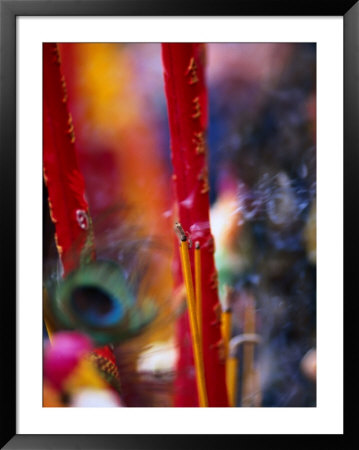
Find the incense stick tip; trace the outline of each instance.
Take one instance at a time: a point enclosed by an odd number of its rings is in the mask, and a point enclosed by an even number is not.
[[[183,228],[179,222],[176,222],[174,228],[177,235],[182,242],[186,241],[187,239],[187,237],[185,232]]]

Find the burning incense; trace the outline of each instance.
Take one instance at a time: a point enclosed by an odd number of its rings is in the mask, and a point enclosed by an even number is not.
[[[198,319],[196,316],[196,309],[190,262],[188,250],[188,242],[187,237],[181,228],[179,224],[176,224],[177,228],[180,232],[181,238],[181,245],[180,249],[183,274],[185,283],[187,296],[186,295],[189,314],[191,333],[195,362],[196,372],[196,376],[200,407],[207,407],[208,405],[202,355],[200,334],[198,328]]]
[[[220,305],[218,294],[217,272],[214,263],[214,242],[209,223],[209,191],[206,136],[207,118],[207,92],[204,74],[205,58],[205,44],[186,43],[184,44],[162,44],[162,55],[170,130],[174,185],[180,222],[194,242],[199,242],[201,258],[201,305],[203,362],[205,371],[208,405],[218,407],[228,406],[228,402],[225,375],[225,362],[223,344],[220,327]],[[187,349],[183,344],[189,334],[187,325],[180,319],[179,328],[183,334],[179,334],[180,361],[186,364],[179,368],[178,373],[183,373],[191,367]],[[193,381],[188,377],[178,383],[176,406],[188,406],[187,392],[191,390]],[[189,256],[194,268],[195,251],[191,251]]]

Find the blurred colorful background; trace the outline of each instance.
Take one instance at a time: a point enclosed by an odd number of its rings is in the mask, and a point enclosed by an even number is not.
[[[292,407],[316,407],[316,48],[315,44],[287,43],[207,43],[206,48],[206,72],[209,111],[208,144],[211,223],[216,249],[215,256],[222,306],[229,302],[232,312],[232,338],[255,335],[256,341],[233,341],[232,351],[237,360],[235,406]],[[66,83],[68,108],[72,116],[79,165],[85,181],[87,199],[93,223],[97,256],[114,260],[136,279],[138,290],[157,301],[161,310],[151,327],[138,336],[113,348],[121,387],[121,399],[117,395],[98,397],[77,388],[89,386],[101,387],[101,382],[78,365],[78,378],[67,379],[73,365],[69,363],[65,394],[59,393],[65,383],[54,380],[53,367],[55,344],[51,347],[44,329],[44,405],[52,406],[172,406],[178,383],[178,343],[176,339],[176,322],[184,308],[183,293],[174,291],[174,265],[177,240],[173,233],[174,217],[170,140],[160,43],[102,44],[59,44],[61,67]],[[44,189],[44,275],[45,287],[58,277],[57,255]],[[60,353],[71,339],[87,352],[92,346],[75,335],[67,336],[59,335]]]

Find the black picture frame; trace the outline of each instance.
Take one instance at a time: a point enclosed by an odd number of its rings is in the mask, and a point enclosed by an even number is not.
[[[1,236],[2,283],[1,370],[2,381],[0,387],[2,416],[1,425],[1,448],[12,449],[78,448],[85,449],[159,449],[196,448],[203,445],[203,439],[207,440],[206,445],[220,447],[262,445],[270,438],[274,447],[288,446],[288,440],[295,438],[299,445],[317,443],[322,435],[283,435],[265,436],[261,435],[87,435],[16,435],[16,283],[16,135],[16,17],[23,16],[253,16],[344,16],[344,205],[345,213],[344,230],[350,238],[345,241],[344,249],[346,261],[354,254],[357,241],[358,223],[355,219],[355,181],[359,167],[358,137],[359,127],[359,2],[355,0],[345,0],[334,2],[308,0],[296,2],[265,0],[229,2],[225,0],[219,2],[207,1],[204,5],[174,0],[0,0],[1,54],[0,148]],[[346,448],[354,425],[354,416],[347,415],[344,428],[344,435],[328,435],[336,448]],[[351,334],[350,342],[355,341],[355,306],[356,300],[355,296],[345,304],[346,333]],[[347,345],[344,352],[346,374],[356,375],[355,359],[351,356],[355,350]],[[350,284],[355,278],[355,263],[344,272],[347,293],[351,291]],[[351,401],[351,392],[345,389],[345,407],[349,408]]]

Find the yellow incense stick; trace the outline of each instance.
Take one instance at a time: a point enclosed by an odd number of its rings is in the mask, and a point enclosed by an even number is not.
[[[228,358],[229,354],[229,343],[231,338],[232,326],[232,318],[231,301],[231,297],[233,294],[233,289],[226,285],[225,286],[225,293],[223,301],[224,302],[222,315],[221,316],[221,328],[223,340],[224,341],[226,358]]]
[[[230,298],[233,291],[231,288],[226,285],[225,288],[226,290],[224,300],[224,309],[221,316],[221,330],[224,343],[225,352],[226,360],[226,379],[227,389],[230,406],[235,406],[237,387],[237,370],[238,362],[236,358],[232,358],[229,352],[229,345],[231,337],[232,327],[232,314]]]
[[[238,369],[239,362],[237,358],[232,356],[229,356],[226,362],[226,378],[228,394],[229,402],[230,406],[232,407],[236,406],[237,389],[237,385]]]
[[[229,344],[231,336],[231,324],[232,314],[230,308],[222,312],[222,318],[221,322],[222,328],[222,335],[224,343],[226,362],[226,382],[228,395],[230,403],[230,406],[234,406],[233,401],[233,397],[235,400],[236,394],[236,387],[233,386],[233,379],[237,380],[236,379],[237,369],[237,360],[230,357],[229,352]],[[235,392],[232,390],[235,389]]]
[[[202,350],[202,300],[201,277],[201,261],[200,246],[199,242],[196,242],[195,247],[194,257],[195,271],[195,280],[196,302],[196,314],[199,334],[200,338],[201,348]]]
[[[187,300],[189,315],[192,340],[196,370],[196,375],[200,407],[207,407],[208,405],[203,362],[200,341],[200,336],[198,330],[195,307],[195,301],[190,262],[188,250],[188,244],[186,236],[182,236],[180,249],[182,268],[187,294]]]
[[[48,316],[47,312],[49,307],[48,306],[48,301],[49,303],[47,290],[43,287],[43,306],[44,314],[43,314],[45,326],[46,328],[50,343],[52,343],[52,339],[54,331],[53,327],[52,326],[50,318]]]
[[[47,321],[45,317],[45,325],[49,339],[49,340],[52,345],[52,341],[53,331],[48,321],[48,319]]]
[[[232,314],[230,309],[229,309],[222,312],[221,320],[222,324],[222,334],[224,342],[226,358],[228,358],[229,350],[229,343],[231,335],[231,318]]]

